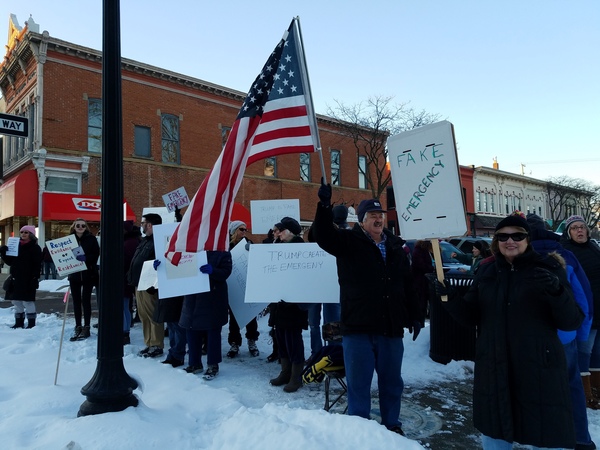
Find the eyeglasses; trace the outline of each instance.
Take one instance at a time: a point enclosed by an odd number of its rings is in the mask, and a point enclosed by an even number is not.
[[[239,227],[241,228],[238,228],[239,231],[245,232],[248,230],[245,228]]]
[[[575,226],[571,226],[570,229],[577,231],[585,230],[586,228],[586,226],[584,225],[579,225]]]
[[[499,242],[504,242],[508,241],[509,238],[513,240],[515,242],[519,242],[527,238],[528,234],[529,233],[524,233],[518,232],[520,233],[498,233],[495,235],[496,237]]]
[[[75,228],[86,228],[86,225],[84,224],[77,224],[76,223]]]

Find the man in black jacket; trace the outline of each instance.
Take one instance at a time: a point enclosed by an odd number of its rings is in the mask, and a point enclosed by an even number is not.
[[[401,370],[404,348],[403,343],[404,327],[413,333],[413,341],[418,335],[425,319],[421,316],[413,286],[409,262],[403,247],[405,241],[383,228],[385,212],[377,199],[362,200],[357,210],[358,222],[350,231],[334,227],[331,203],[331,186],[322,183],[319,193],[319,202],[313,227],[318,245],[336,258],[338,277],[340,285],[341,327],[343,338],[344,361],[348,388],[348,414],[369,418],[371,407],[370,389],[374,370],[378,375],[379,398],[382,425],[404,436],[399,417],[403,384]]]
[[[153,231],[153,226],[162,224],[162,219],[159,214],[149,213],[142,216],[141,226],[144,236],[137,247],[133,257],[127,277],[128,283],[135,288],[135,293],[138,311],[138,315],[141,320],[144,338],[146,347],[138,353],[140,356],[149,357],[157,357],[163,354],[164,342],[164,324],[155,322],[153,316],[158,300],[158,296],[155,289],[149,289],[152,293],[142,290],[137,289],[144,262],[150,260],[155,260],[155,253]]]

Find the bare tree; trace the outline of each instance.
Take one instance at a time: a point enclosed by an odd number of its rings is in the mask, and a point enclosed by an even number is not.
[[[352,139],[357,153],[357,164],[359,171],[365,178],[374,198],[380,198],[386,187],[390,183],[391,175],[387,165],[388,159],[387,138],[392,135],[431,123],[439,119],[439,115],[427,113],[423,110],[418,112],[408,107],[407,103],[396,104],[392,103],[393,97],[376,96],[370,97],[367,101],[352,105],[348,105],[336,100],[336,108],[328,107],[327,115],[340,122],[340,133]],[[361,167],[358,156],[366,156],[366,164]]]
[[[574,214],[580,215],[585,219],[587,224],[591,229],[595,229],[600,219],[600,186],[593,185],[590,181],[564,176],[552,177],[547,180],[547,187],[550,217],[553,221],[553,227],[555,231],[563,220]]]

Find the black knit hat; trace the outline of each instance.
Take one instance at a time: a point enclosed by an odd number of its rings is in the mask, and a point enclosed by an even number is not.
[[[544,220],[538,215],[533,213],[529,213],[526,218],[527,222],[530,226],[531,230],[546,230],[546,224]]]
[[[525,229],[528,234],[530,231],[530,227],[522,212],[516,211],[514,213],[501,220],[495,228],[495,232],[504,227],[510,227],[508,226],[519,227]]]
[[[289,217],[283,217],[279,223],[275,224],[275,227],[281,231],[286,229],[295,235],[299,235],[301,232],[301,227],[297,220],[293,218]]]

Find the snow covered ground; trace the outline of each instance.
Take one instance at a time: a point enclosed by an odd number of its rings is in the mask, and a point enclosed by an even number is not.
[[[85,398],[79,391],[91,378],[96,368],[97,329],[92,331],[92,337],[84,341],[68,342],[73,326],[72,319],[68,319],[60,362],[57,385],[54,384],[63,320],[52,314],[39,314],[36,328],[29,330],[8,328],[14,322],[12,308],[0,308],[0,448],[11,449],[229,449],[308,449],[312,448],[411,449],[423,448],[419,443],[390,432],[376,422],[323,411],[324,393],[323,384],[311,384],[289,395],[267,381],[279,373],[279,364],[265,362],[269,352],[267,317],[259,320],[261,356],[251,358],[244,343],[236,359],[224,358],[218,377],[211,382],[159,362],[165,358],[145,359],[135,355],[143,346],[141,326],[132,328],[132,344],[124,347],[124,365],[127,373],[138,380],[140,386],[135,392],[140,404],[122,411],[78,418],[77,413]],[[405,338],[404,379],[407,386],[424,388],[449,382],[461,383],[471,379],[472,362],[452,362],[444,366],[429,359],[429,328],[425,327],[415,343],[410,337]],[[600,412],[588,410],[593,440],[600,443]],[[42,281],[39,289],[50,291],[65,283],[57,281]],[[224,353],[228,347],[225,328],[223,332]],[[304,339],[309,353],[308,331]]]

